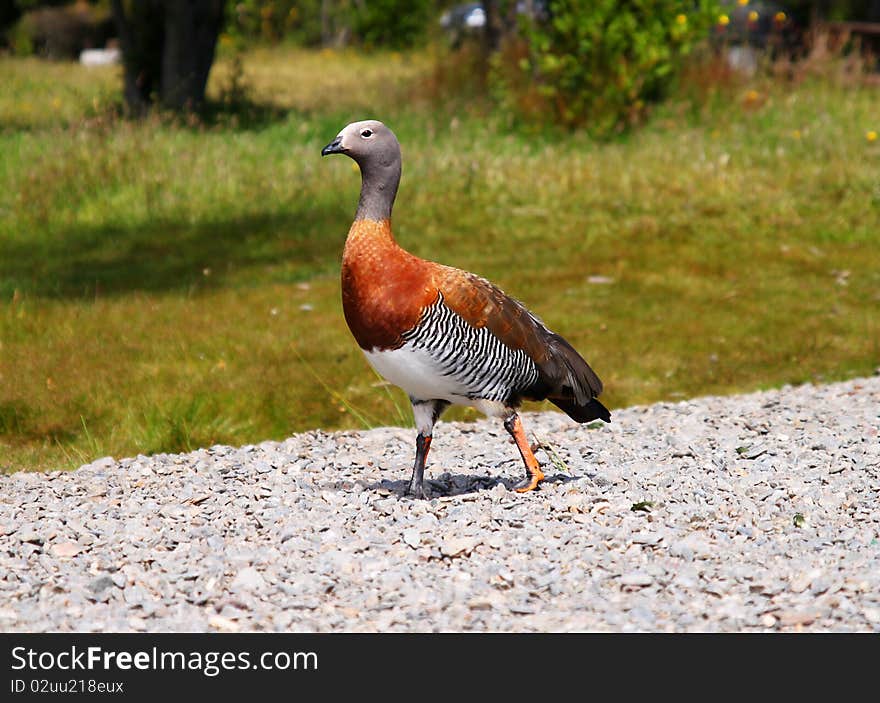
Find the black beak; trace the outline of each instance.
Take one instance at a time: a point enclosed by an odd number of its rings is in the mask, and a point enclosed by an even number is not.
[[[340,153],[344,153],[344,149],[341,145],[341,137],[336,137],[333,141],[323,148],[321,152],[322,156],[326,156],[332,154]]]

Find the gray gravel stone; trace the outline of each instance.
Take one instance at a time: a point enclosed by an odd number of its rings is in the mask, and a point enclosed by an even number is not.
[[[105,590],[114,586],[115,585],[113,579],[108,575],[103,575],[89,582],[88,589],[95,594],[99,594]]]
[[[640,572],[625,573],[620,579],[621,586],[642,587],[651,585],[654,581],[654,577],[649,574]]]
[[[283,440],[237,448],[218,445],[186,454],[97,460],[75,471],[0,475],[0,628],[11,631],[627,631],[880,631],[880,571],[877,567],[880,511],[880,376],[824,386],[803,386],[730,397],[710,397],[617,410],[612,425],[592,429],[556,413],[525,414],[524,425],[547,449],[537,450],[548,478],[538,491],[520,495],[509,489],[523,472],[515,450],[497,421],[437,424],[428,470],[433,500],[419,501],[403,496],[411,473],[414,430],[383,427],[363,432],[309,432]]]

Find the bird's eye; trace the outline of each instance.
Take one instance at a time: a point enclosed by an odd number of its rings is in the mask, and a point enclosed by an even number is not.
[[[361,131],[361,136],[364,138],[368,138],[372,136],[374,132],[370,129],[365,129]]]

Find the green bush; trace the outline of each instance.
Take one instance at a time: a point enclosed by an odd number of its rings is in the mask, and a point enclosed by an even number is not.
[[[53,59],[76,59],[84,48],[103,47],[108,39],[114,35],[115,31],[109,10],[104,7],[85,4],[72,4],[58,7],[48,6],[26,12],[21,18],[8,32],[7,39],[13,52],[20,56],[34,54]]]
[[[359,44],[369,48],[382,47],[396,49],[410,48],[425,37],[428,26],[438,13],[436,0],[339,0],[328,2],[324,0],[227,0],[228,34],[243,40],[256,39],[273,42],[285,38],[304,46]]]
[[[430,0],[371,0],[370,2],[358,3],[355,7],[353,28],[354,33],[366,47],[384,47],[394,49],[404,49],[414,47],[425,35],[430,21],[436,16],[435,3]]]
[[[339,10],[335,3],[332,11],[322,18],[321,0],[227,0],[227,32],[238,39],[274,42],[287,37],[296,43],[306,46],[314,46],[322,43],[322,31],[328,31],[338,18]]]
[[[678,73],[684,59],[700,41],[707,38],[720,12],[715,0],[550,0],[548,16],[525,25],[519,38],[509,42],[495,58],[493,77],[495,93],[513,113],[530,121],[551,122],[571,127],[584,127],[597,136],[610,136],[642,120],[650,104],[663,98]]]

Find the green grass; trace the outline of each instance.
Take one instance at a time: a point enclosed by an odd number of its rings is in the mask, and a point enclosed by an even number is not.
[[[157,118],[136,125],[113,117],[117,69],[89,69],[17,59],[0,59],[0,123],[0,466],[8,470],[73,467],[100,456],[186,450],[215,443],[251,443],[317,427],[328,429],[410,422],[404,395],[383,385],[359,353],[342,319],[337,276],[342,245],[356,203],[359,179],[350,160],[320,158],[319,151],[347,121],[372,115],[393,126],[404,148],[404,177],[395,212],[397,239],[416,254],[477,271],[521,299],[583,352],[605,382],[610,407],[869,374],[880,362],[880,141],[868,142],[865,132],[880,129],[880,93],[815,79],[796,86],[742,85],[700,112],[672,100],[643,130],[611,144],[510,130],[503,115],[466,112],[408,95],[407,86],[430,84],[428,56],[363,55],[278,49],[245,55],[245,76],[258,102],[273,104],[273,119],[182,126]],[[210,90],[218,97],[229,74],[229,62],[219,63]],[[762,100],[743,99],[749,89],[759,91]],[[466,409],[449,416],[475,417]]]

